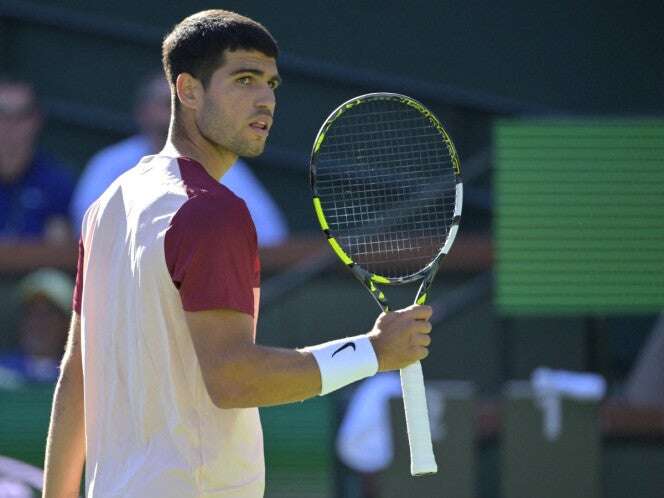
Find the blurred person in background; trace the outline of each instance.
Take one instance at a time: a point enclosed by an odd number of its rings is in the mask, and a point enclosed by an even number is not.
[[[664,408],[664,313],[660,313],[647,340],[642,348],[626,381],[623,397],[632,406],[644,408]]]
[[[47,264],[62,266],[73,266],[75,254],[67,211],[75,181],[73,173],[37,146],[44,120],[37,96],[31,84],[20,80],[0,77],[0,262],[0,270],[18,272],[32,269]]]
[[[142,157],[158,153],[166,142],[169,129],[171,110],[171,97],[170,88],[162,72],[151,75],[140,85],[135,99],[134,114],[139,133],[99,151],[90,160],[80,178],[73,195],[70,211],[72,223],[78,234],[84,213],[92,202],[97,199],[116,178],[139,162]],[[255,223],[259,245],[263,247],[281,244],[286,240],[289,232],[285,217],[266,189],[243,160],[239,159],[222,179],[223,184],[245,201]]]
[[[367,379],[358,384],[349,400],[337,433],[335,443],[336,453],[341,462],[359,476],[358,498],[380,498],[379,482],[379,474],[387,469],[393,461],[394,445],[392,440],[389,404],[391,398],[403,396],[399,372],[383,372]]]
[[[65,273],[55,269],[41,269],[29,274],[20,281],[17,287],[21,309],[17,331],[17,349],[0,355],[0,385],[18,385],[26,383],[41,382],[55,383],[59,372],[59,364],[65,348],[71,310],[71,296],[74,285],[72,279]]]

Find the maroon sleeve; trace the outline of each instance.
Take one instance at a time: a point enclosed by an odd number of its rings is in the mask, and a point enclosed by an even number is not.
[[[174,216],[166,233],[164,243],[166,263],[173,282],[179,291],[184,311],[198,311],[214,309],[233,309],[254,316],[254,305],[253,288],[259,286],[259,268],[255,228],[244,203],[237,198],[227,198],[211,194],[202,194],[187,200]]]
[[[84,249],[82,239],[79,239],[78,248],[78,253],[77,272],[75,284],[72,301],[72,308],[76,313],[81,314],[82,293],[83,285],[83,271],[84,253]]]

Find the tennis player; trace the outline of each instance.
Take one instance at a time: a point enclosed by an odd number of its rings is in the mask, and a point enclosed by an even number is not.
[[[44,497],[49,498],[76,498],[85,462],[87,498],[259,498],[264,494],[263,440],[257,407],[286,403],[324,394],[381,371],[403,367],[428,355],[431,308],[417,305],[379,316],[371,332],[297,350],[259,346],[254,342],[259,303],[259,263],[254,226],[244,202],[217,181],[239,156],[253,157],[261,154],[273,123],[275,92],[280,80],[276,63],[278,48],[270,33],[261,24],[232,12],[211,10],[197,13],[178,23],[163,41],[163,65],[172,90],[172,116],[168,140],[160,154],[146,157],[115,181],[87,211],[83,220],[71,331],[56,390],[47,444]]]

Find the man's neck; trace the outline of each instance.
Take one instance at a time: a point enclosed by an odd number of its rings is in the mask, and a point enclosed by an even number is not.
[[[209,175],[218,180],[226,173],[237,159],[237,155],[227,150],[215,147],[207,140],[199,134],[190,133],[185,126],[179,126],[176,121],[171,128],[162,153],[167,154],[187,157],[196,161],[207,171]]]

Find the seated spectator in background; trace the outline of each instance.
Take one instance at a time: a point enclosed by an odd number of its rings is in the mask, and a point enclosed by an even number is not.
[[[66,274],[56,269],[41,269],[31,273],[22,279],[17,288],[21,305],[21,311],[18,327],[18,349],[0,355],[0,384],[18,384],[34,382],[56,382],[58,375],[58,368],[66,343],[71,311],[71,301],[73,290],[73,280]]]
[[[43,116],[34,90],[30,83],[0,77],[0,261],[0,271],[22,271],[46,264],[74,263],[75,255],[73,248],[71,229],[68,220],[68,208],[75,181],[74,174],[37,146],[38,137],[43,125]],[[38,252],[39,246],[55,246],[68,248],[65,254],[66,261],[53,261],[54,251],[46,249]],[[12,258],[16,258],[17,267],[12,267]],[[28,255],[34,255],[36,259],[26,261]]]
[[[135,119],[139,129],[139,133],[100,151],[92,157],[81,176],[73,197],[70,211],[73,225],[79,233],[83,216],[89,205],[96,200],[117,177],[137,164],[143,156],[155,154],[161,150],[166,140],[170,119],[170,89],[163,73],[154,75],[142,84],[137,94],[135,106]],[[288,235],[288,229],[284,216],[274,201],[251,171],[247,164],[239,159],[220,181],[245,201],[255,223],[259,245],[266,246],[277,245],[285,241]]]

